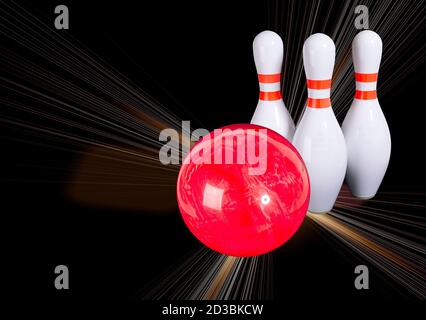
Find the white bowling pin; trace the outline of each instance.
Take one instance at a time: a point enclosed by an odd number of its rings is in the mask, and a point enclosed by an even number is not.
[[[328,212],[332,209],[342,185],[346,173],[347,159],[345,142],[343,134],[332,109],[330,100],[331,80],[333,72],[335,59],[335,46],[331,38],[324,34],[318,33],[310,36],[305,42],[303,48],[303,60],[307,80],[308,96],[307,107],[298,125],[294,136],[293,143],[304,160],[310,177],[311,191],[310,201],[308,211],[316,213],[323,213]]]
[[[291,141],[295,128],[294,123],[290,115],[283,102],[281,92],[281,74],[283,58],[283,43],[279,35],[271,31],[263,31],[256,36],[253,42],[253,53],[259,80],[260,94],[258,103],[254,114],[251,123],[263,126],[272,129]]]
[[[342,128],[346,141],[348,156],[348,163],[346,180],[353,195],[359,198],[366,199],[374,197],[381,183],[387,169],[390,157],[391,147],[391,141],[389,129],[385,118],[378,101],[376,93],[376,87],[382,52],[382,41],[378,34],[368,29],[357,34],[353,41],[352,47],[353,61],[355,71],[356,87],[355,97],[343,123]]]

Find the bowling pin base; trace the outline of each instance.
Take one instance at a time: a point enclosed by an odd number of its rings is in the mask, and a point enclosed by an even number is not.
[[[371,199],[375,197],[375,193],[374,195],[368,196],[360,196],[354,195],[355,197],[361,200],[367,200]]]
[[[308,209],[308,213],[317,214],[325,214],[330,212],[331,210],[318,212],[314,211],[316,212],[309,210]]]

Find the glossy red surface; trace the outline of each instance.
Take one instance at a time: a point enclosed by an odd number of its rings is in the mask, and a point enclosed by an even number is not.
[[[177,199],[182,216],[190,231],[206,246],[223,254],[242,257],[260,255],[271,251],[285,243],[299,228],[307,212],[310,190],[308,174],[302,159],[290,142],[275,132],[259,126],[248,124],[226,126],[221,130],[230,129],[218,135],[211,133],[198,142],[187,156],[180,170],[177,185]],[[237,151],[245,143],[246,159],[250,159],[247,155],[254,145],[259,161],[243,161],[239,152],[240,160],[237,164]],[[226,151],[233,155],[233,163],[223,164],[217,164],[217,158],[224,162]],[[217,143],[231,137],[236,144]],[[264,168],[255,172],[251,172],[255,168]],[[260,152],[265,145],[267,151]],[[204,164],[199,160],[204,158]],[[221,151],[223,157],[219,157]],[[210,158],[211,164],[207,163]]]

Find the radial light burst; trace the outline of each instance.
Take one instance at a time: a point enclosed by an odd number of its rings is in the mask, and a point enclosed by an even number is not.
[[[420,215],[408,214],[403,211],[408,207],[413,207],[424,212],[426,208],[426,203],[413,203],[412,200],[416,201],[420,199],[412,196],[400,198],[401,194],[395,193],[381,193],[376,200],[364,201],[354,201],[344,189],[339,197],[334,209],[327,215],[308,214],[308,217],[354,251],[363,257],[367,263],[372,264],[418,297],[424,299],[426,298],[426,284],[425,280],[426,260],[426,238],[417,235],[424,234],[426,227],[426,218]]]
[[[71,199],[84,204],[108,207],[168,211],[176,209],[174,196],[165,197],[160,203],[157,196],[174,193],[178,165],[164,166],[158,161],[159,133],[164,128],[181,129],[181,115],[177,115],[73,37],[56,32],[44,21],[15,2],[1,2],[0,33],[5,40],[0,56],[1,68],[0,85],[5,92],[0,98],[3,114],[0,123],[12,131],[21,133],[21,140],[40,147],[66,151],[79,156],[80,160],[66,182]],[[291,0],[287,1],[268,1],[268,27],[283,36],[285,51],[283,93],[284,99],[293,117],[299,120],[305,106],[306,93],[302,59],[302,48],[304,40],[315,31],[329,34],[336,44],[336,62],[332,91],[332,103],[337,117],[341,120],[350,106],[354,91],[354,83],[351,59],[351,42],[357,32],[353,25],[355,5],[365,4],[370,10],[370,28],[379,33],[384,42],[383,57],[378,86],[379,98],[383,99],[414,70],[425,61],[425,43],[418,44],[417,38],[425,33],[425,7],[423,1],[301,1]],[[327,215],[307,215],[319,227],[410,290],[414,296],[425,298],[425,239],[418,234],[424,234],[425,220],[422,214],[426,206],[424,201],[426,194],[419,192],[406,194],[396,189],[381,191],[375,199],[363,202],[355,200],[343,189],[333,210]],[[273,269],[272,254],[251,258],[226,257],[203,247],[167,271],[150,287],[136,297],[150,299],[267,299],[272,297]],[[158,194],[144,199],[142,205],[138,194]],[[47,166],[37,168],[41,172],[53,169]],[[61,182],[43,179],[34,182]],[[28,159],[27,166],[33,165]]]
[[[240,258],[222,255],[203,247],[187,258],[182,262],[173,267],[150,284],[135,297],[138,298],[146,299],[199,300],[230,300],[237,299],[241,300],[262,299],[271,299],[273,292],[272,254],[268,254],[251,258]]]

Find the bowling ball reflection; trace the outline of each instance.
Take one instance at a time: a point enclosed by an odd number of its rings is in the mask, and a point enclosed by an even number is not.
[[[307,170],[301,157],[291,143],[274,131],[256,125],[242,124],[228,126],[216,130],[205,136],[194,146],[186,157],[179,173],[177,184],[177,199],[183,219],[190,231],[206,246],[223,254],[242,257],[260,255],[271,251],[285,243],[296,231],[302,223],[308,208],[310,188]]]

